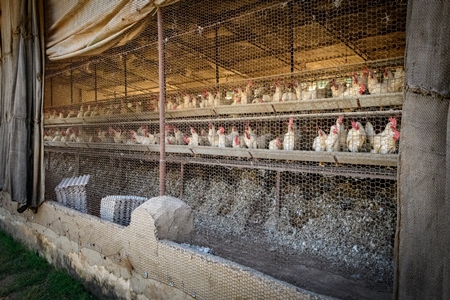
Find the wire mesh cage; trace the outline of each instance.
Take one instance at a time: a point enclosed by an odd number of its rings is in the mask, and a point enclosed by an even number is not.
[[[164,8],[165,116],[166,194],[184,199],[194,209],[196,218],[196,243],[215,248],[214,253],[256,268],[277,278],[302,286],[293,267],[286,273],[259,265],[258,259],[289,268],[297,262],[313,261],[321,268],[357,279],[363,279],[387,290],[392,289],[393,269],[393,245],[395,230],[398,145],[400,134],[403,98],[406,1],[341,1],[333,0],[309,1],[194,1],[186,0]],[[158,57],[156,22],[150,22],[148,28],[128,44],[116,47],[96,56],[46,63],[45,109],[46,190],[51,192],[62,178],[90,174],[88,213],[101,216],[101,199],[109,195],[132,195],[148,198],[159,195],[160,126],[159,113]],[[47,199],[54,200],[56,196],[48,191]],[[230,241],[238,250],[228,249]]]

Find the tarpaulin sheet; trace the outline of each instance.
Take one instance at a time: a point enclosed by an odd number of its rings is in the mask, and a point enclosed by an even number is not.
[[[156,16],[152,18],[156,8],[172,4],[179,0],[161,0],[157,1],[147,0],[132,0],[110,1],[87,0],[71,1],[47,0],[45,5],[49,9],[46,20],[48,28],[46,46],[46,54],[50,60],[57,60],[89,55],[95,55],[113,47],[126,44],[146,28],[151,21],[156,22]]]

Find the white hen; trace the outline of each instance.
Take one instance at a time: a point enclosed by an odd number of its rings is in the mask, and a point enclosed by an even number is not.
[[[233,125],[231,129],[231,133],[226,136],[229,141],[233,141],[235,137],[235,136],[239,136],[239,133],[237,129],[236,130],[236,126]]]
[[[254,90],[254,96],[252,102],[253,103],[258,103],[271,102],[272,100],[272,96],[271,96],[266,92],[271,89],[265,86],[261,86],[255,89]]]
[[[391,70],[388,70],[388,92],[398,92],[402,91],[404,79],[405,79],[405,72],[403,68],[404,67],[397,67],[394,75]]]
[[[395,117],[390,117],[389,121],[386,125],[384,130],[378,134],[374,134],[373,125],[369,122],[366,123],[366,127],[369,132],[368,134],[366,130],[366,132],[370,144],[372,149],[371,152],[374,153],[380,153],[385,154],[394,152],[396,149],[396,143],[399,137],[399,133],[396,129],[397,123]]]
[[[293,123],[293,118],[290,118],[288,124],[288,132],[284,135],[283,144],[283,150],[294,150],[295,146],[296,142],[297,143],[299,142],[295,140],[298,138],[294,130]]]
[[[233,102],[232,101],[231,105],[241,105],[242,103],[242,90],[240,88],[236,88],[232,91],[234,91]]]
[[[288,91],[283,93],[282,96],[282,101],[294,101],[299,100],[297,97],[296,93],[290,91],[290,90]],[[293,81],[292,83],[288,85],[288,87],[293,86],[295,85]]]
[[[306,83],[302,83],[301,98],[299,99],[304,100],[313,100],[317,98],[317,87],[315,83],[311,83],[307,84]]]
[[[369,73],[367,86],[370,93],[370,94],[374,94],[385,93],[388,91],[388,86],[386,82],[379,82],[376,75],[373,70],[369,70]]]
[[[367,139],[369,142],[372,148],[373,148],[376,136],[373,126],[370,122],[367,122],[365,128]],[[388,135],[392,129],[392,128],[396,128],[397,124],[397,121],[395,117],[389,117],[389,120],[384,129],[379,135]]]
[[[214,100],[214,106],[218,106],[230,104],[228,100],[224,97],[222,97],[222,94],[220,90],[218,89],[216,92]]]
[[[247,148],[252,149],[256,149],[258,148],[257,141],[257,136],[253,133],[251,133],[247,131],[245,131],[244,134],[244,141]]]
[[[345,93],[347,89],[347,86],[345,82],[340,83],[338,82],[334,79],[333,78],[331,82],[332,86],[331,88],[332,96],[333,98],[345,96],[349,93]]]
[[[400,132],[395,129],[397,128],[392,128],[392,129],[386,137],[382,140],[381,141],[379,151],[380,154],[384,154],[393,153],[397,150],[397,144],[398,140],[400,137]]]
[[[174,145],[176,144],[176,139],[172,133],[173,129],[172,126],[168,125],[166,125],[165,128],[165,144]],[[159,138],[158,139],[159,141]]]
[[[249,122],[246,122],[245,126],[244,135],[244,143],[248,149],[254,149],[258,148],[257,140],[258,138],[254,132],[253,131],[249,124]]]
[[[270,141],[269,144],[269,150],[279,150],[281,146],[281,142],[279,137],[276,137],[276,138]]]
[[[185,141],[188,145],[193,146],[198,146],[199,144],[199,135],[198,135],[193,127],[190,127],[191,136],[189,137],[185,137]]]
[[[84,116],[84,114],[85,110],[84,105],[81,105],[78,111],[77,117],[80,118]]]
[[[326,145],[327,135],[323,130],[319,128],[318,129],[318,136],[314,139],[312,147],[315,151],[325,151],[326,149],[327,143]]]
[[[184,140],[184,136],[183,132],[178,129],[179,128],[173,127],[173,129],[175,140],[175,144],[178,145],[183,145],[185,144]]]
[[[86,111],[85,111],[83,115],[84,117],[88,117],[91,116],[92,112],[91,107],[91,105],[88,105],[88,107]]]
[[[272,96],[272,102],[281,102],[282,100],[282,96],[281,87],[278,80],[276,80],[274,84],[275,88],[275,91],[273,95]]]
[[[247,104],[252,102],[253,94],[253,88],[254,84],[253,81],[249,81],[246,86],[244,91],[243,89],[241,95],[242,99],[241,100],[242,104]]]
[[[126,139],[125,138],[122,134],[122,130],[120,128],[114,129],[111,127],[109,127],[109,134],[113,136],[114,143],[124,143],[122,142]]]
[[[149,128],[148,125],[142,125],[137,129],[136,133],[139,135],[144,136],[147,131],[148,133]]]
[[[232,147],[235,148],[242,148],[243,144],[241,143],[240,138],[239,136],[234,136],[232,143]]]
[[[364,129],[360,122],[352,121],[352,127],[349,131],[347,137],[347,147],[349,151],[353,152],[357,152],[361,151],[361,150],[364,145],[366,141],[366,134]]]
[[[365,84],[364,85],[364,81],[361,76],[357,74],[353,74],[353,78],[352,85],[351,87],[348,87],[349,92],[348,92],[350,96],[357,96],[361,95],[369,93],[368,92],[368,90]]]
[[[155,136],[146,132],[145,131],[144,135],[138,135],[135,131],[131,130],[130,131],[130,136],[132,140],[139,144],[147,145],[151,145],[156,143],[155,140]]]
[[[211,145],[208,139],[210,139],[209,138],[208,134],[207,134],[205,129],[202,128],[200,133],[199,140],[199,145],[202,146],[211,146]]]
[[[204,92],[204,96],[206,99],[205,107],[210,107],[214,106],[215,99],[215,95],[211,92],[207,90],[205,91]]]
[[[339,151],[340,150],[339,143],[339,134],[338,136],[339,131],[337,125],[332,125],[330,129],[330,132],[327,137],[325,142],[326,146],[326,151],[329,152]]]
[[[218,140],[217,147],[221,148],[230,147],[232,142],[233,141],[228,140],[226,134],[225,136],[225,131],[224,127],[221,126],[217,132],[218,138]]]
[[[209,127],[208,138],[209,144],[214,147],[217,147],[218,145],[218,137],[216,129],[215,131],[215,126],[211,123],[209,123]]]

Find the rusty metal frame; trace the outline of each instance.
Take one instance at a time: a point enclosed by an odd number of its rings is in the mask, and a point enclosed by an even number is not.
[[[165,151],[165,78],[164,45],[163,18],[163,14],[160,7],[158,7],[157,10],[158,42],[158,47],[159,69],[159,116],[160,138],[160,170],[159,174],[160,192],[160,197],[165,195],[166,162]]]

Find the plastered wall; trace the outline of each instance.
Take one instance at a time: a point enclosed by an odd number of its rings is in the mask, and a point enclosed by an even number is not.
[[[189,207],[179,199],[168,197],[158,197],[151,199],[136,209],[132,214],[130,225],[126,227],[70,209],[52,201],[44,202],[35,215],[30,211],[20,214],[16,212],[17,204],[11,201],[8,194],[0,192],[0,226],[30,248],[37,251],[56,267],[65,268],[73,275],[81,279],[90,290],[100,298],[109,299],[326,299],[326,297],[305,291],[219,257],[199,251],[188,245],[190,233],[193,229],[193,215]]]

